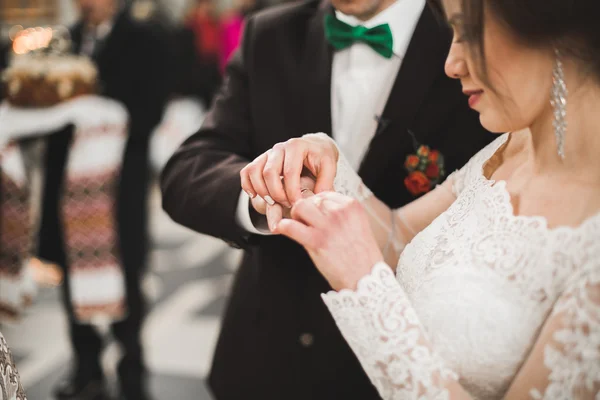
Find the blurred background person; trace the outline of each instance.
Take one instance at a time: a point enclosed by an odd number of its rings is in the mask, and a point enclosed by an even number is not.
[[[27,400],[24,389],[23,389],[17,369],[15,365],[14,359],[6,341],[0,331],[0,391],[1,399],[14,400]]]
[[[213,61],[206,62],[197,51],[196,40],[194,30],[187,25],[176,26],[172,29],[173,49],[174,54],[173,61],[173,81],[172,96],[190,96],[201,100],[204,107],[208,107],[211,103],[214,95],[220,86],[222,81],[221,75]]]
[[[121,2],[105,0],[88,1],[60,0],[1,0],[0,8],[0,73],[18,49],[11,42],[19,25],[23,31],[51,26],[55,28],[71,25],[74,52],[91,56],[100,72],[101,94],[126,105],[132,121],[124,164],[123,190],[119,198],[120,208],[119,217],[131,227],[118,227],[131,233],[126,239],[123,268],[127,275],[129,311],[135,310],[135,301],[141,301],[143,291],[152,307],[144,307],[121,324],[79,324],[72,314],[68,276],[63,276],[70,266],[62,263],[59,277],[52,276],[52,285],[41,285],[39,295],[18,321],[0,321],[15,356],[30,400],[44,400],[48,398],[74,398],[85,386],[88,390],[77,398],[103,398],[116,392],[117,382],[125,380],[123,364],[131,365],[129,395],[118,393],[125,398],[136,398],[136,391],[145,396],[146,369],[151,370],[150,391],[156,398],[175,398],[179,400],[207,400],[212,398],[204,382],[209,367],[232,274],[239,262],[240,252],[229,248],[218,240],[192,232],[173,223],[160,208],[160,193],[153,180],[170,154],[187,135],[194,133],[222,80],[219,68],[227,58],[226,53],[237,46],[243,23],[238,17],[249,15],[253,3],[233,3],[229,0],[215,0],[210,7],[213,18],[224,28],[233,15],[237,29],[222,29],[215,41],[219,52],[199,52],[196,34],[187,9],[196,3],[192,0],[128,0]],[[32,221],[41,239],[34,255],[44,256],[45,261],[64,261],[64,240],[57,209],[61,200],[59,185],[68,173],[68,159],[72,155],[72,127],[66,127],[50,137],[31,138],[32,153],[38,154],[38,144],[43,144],[33,176],[40,173],[39,182],[47,184],[33,203],[43,203],[42,221]],[[158,152],[157,160],[141,172],[147,140]],[[151,251],[148,260],[136,244],[145,241],[139,232],[150,229],[151,242],[139,245]],[[149,181],[151,186],[149,215],[142,200]],[[142,355],[139,337],[144,311],[148,314],[142,336],[144,351]],[[0,126],[6,126],[3,113],[7,104],[5,98],[0,110]],[[155,98],[164,98],[165,111],[156,105]],[[152,268],[140,286],[142,270]],[[54,387],[67,368],[72,372]],[[114,369],[124,352],[121,368]]]
[[[202,77],[204,87],[211,88],[204,95],[209,106],[213,96],[221,83],[221,73],[219,65],[222,51],[222,27],[216,4],[213,0],[196,0],[185,19],[184,26],[192,32],[196,51],[198,76]]]
[[[76,0],[81,17],[71,31],[73,52],[91,57],[99,70],[100,95],[120,102],[125,106],[129,115],[128,137],[123,157],[117,195],[116,223],[118,239],[126,289],[127,315],[125,319],[111,322],[111,332],[121,346],[123,354],[118,366],[121,399],[148,399],[146,389],[146,373],[140,335],[145,309],[141,288],[141,280],[146,268],[148,246],[147,235],[147,200],[149,179],[148,150],[151,133],[160,121],[164,107],[170,92],[169,48],[166,33],[159,24],[136,13],[134,9],[115,0]],[[100,359],[104,341],[92,324],[80,323],[73,314],[68,281],[69,269],[62,230],[58,215],[58,198],[73,131],[66,131],[48,138],[45,171],[45,187],[39,249],[39,257],[63,266],[65,273],[63,300],[65,308],[69,314],[69,330],[74,359],[71,373],[54,389],[58,400],[77,399],[101,399],[106,397],[106,387]]]
[[[9,55],[11,48],[11,42],[1,37],[0,38],[0,76],[8,65],[9,59]],[[4,96],[4,91],[0,89],[0,103]]]
[[[224,73],[225,67],[231,56],[239,45],[242,36],[244,20],[253,13],[266,7],[265,2],[260,0],[238,0],[232,8],[223,13],[221,18],[222,22],[221,35],[221,52],[220,63],[221,73]]]

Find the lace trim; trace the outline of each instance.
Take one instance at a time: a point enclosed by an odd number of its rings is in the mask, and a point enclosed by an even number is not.
[[[341,151],[334,140],[329,136],[323,133],[309,134],[314,135],[331,141],[338,149],[338,157],[336,175],[334,181],[334,190],[339,193],[354,198],[362,203],[370,197],[372,196],[372,192],[365,186],[360,177],[353,168]]]
[[[343,335],[357,356],[364,369],[383,399],[449,399],[449,393],[445,386],[449,380],[457,380],[458,376],[444,365],[443,361],[435,351],[430,347],[428,338],[408,298],[396,279],[393,270],[385,263],[377,263],[369,274],[360,280],[356,291],[343,290],[338,293],[330,292],[322,296]]]
[[[584,279],[580,279],[566,291],[561,299],[554,308],[550,318],[561,318],[562,326],[554,332],[553,337],[554,343],[549,343],[544,350],[544,365],[551,371],[549,375],[549,383],[543,395],[538,389],[531,390],[530,396],[535,399],[568,399],[591,398],[596,392],[596,399],[600,397],[600,270],[596,264],[590,270]]]
[[[507,133],[500,136],[470,159],[465,166],[449,175],[448,179],[452,179],[453,186],[452,188],[455,195],[457,198],[472,181],[479,176],[483,176],[483,168],[485,164],[498,150],[503,145],[504,145],[510,136],[511,134]]]

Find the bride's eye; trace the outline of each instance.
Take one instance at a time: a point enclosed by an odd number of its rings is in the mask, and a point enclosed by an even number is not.
[[[467,36],[463,28],[458,26],[453,26],[453,43],[462,43],[467,41]]]
[[[453,32],[453,43],[461,43],[466,41],[466,37],[465,30],[462,24],[462,17],[459,15],[454,15],[448,22]]]

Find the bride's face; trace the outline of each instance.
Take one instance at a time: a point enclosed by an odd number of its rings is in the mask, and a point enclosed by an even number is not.
[[[461,7],[462,0],[443,0],[445,11],[454,33],[453,42],[447,59],[445,68],[448,76],[461,80],[463,91],[469,98],[469,105],[480,113],[480,121],[485,128],[493,132],[505,132],[516,131],[527,127],[544,114],[551,112],[550,93],[552,82],[553,54],[548,50],[534,49],[522,45],[517,37],[498,21],[487,6],[484,17],[483,40],[483,57],[485,65],[476,55],[478,45],[465,36],[464,20]]]

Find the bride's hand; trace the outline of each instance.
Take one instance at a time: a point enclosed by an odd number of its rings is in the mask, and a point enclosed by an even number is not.
[[[373,266],[384,259],[371,230],[367,214],[359,202],[346,196],[332,192],[323,192],[311,197],[300,200],[293,206],[291,214],[294,219],[286,219],[279,221],[274,232],[282,234],[298,242],[305,247],[315,264],[334,290],[349,289],[355,289],[359,280],[370,272]]]
[[[297,201],[302,198],[300,179],[304,172],[309,171],[316,179],[315,193],[332,190],[335,177],[338,157],[338,150],[332,139],[315,134],[311,134],[298,138],[291,139],[285,142],[276,144],[272,149],[262,154],[240,172],[242,187],[252,199],[258,195],[271,205],[279,203],[289,208]]]
[[[259,196],[256,196],[250,200],[252,206],[256,212],[266,216],[268,225],[270,230],[273,231],[273,229],[283,218],[291,218],[291,208],[283,206],[278,203],[271,205],[267,204],[265,200]],[[308,197],[315,194],[314,193],[316,181],[311,176],[302,176],[300,179],[301,192],[303,197]]]

